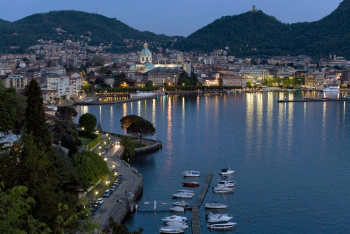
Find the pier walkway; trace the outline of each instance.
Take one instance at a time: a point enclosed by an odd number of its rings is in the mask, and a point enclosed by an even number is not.
[[[201,205],[202,204],[209,187],[213,176],[213,174],[207,174],[205,181],[198,196],[196,201],[193,205],[192,210],[192,228],[193,234],[200,234],[200,228],[199,213],[199,209]]]

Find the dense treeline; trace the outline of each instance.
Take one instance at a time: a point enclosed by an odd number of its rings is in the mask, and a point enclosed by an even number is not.
[[[239,15],[223,17],[191,34],[188,38],[179,41],[175,46],[181,50],[190,50],[211,51],[215,49],[223,49],[228,45],[230,54],[237,56],[266,55],[296,55],[305,54],[317,57],[336,53],[334,54],[345,56],[350,56],[350,48],[347,43],[350,38],[350,28],[348,27],[350,16],[350,0],[344,0],[336,10],[326,17],[318,21],[307,23],[284,24],[272,17],[267,15],[260,11],[254,12],[249,12]]]
[[[96,226],[89,221],[88,211],[79,200],[78,193],[83,192],[95,182],[107,175],[109,171],[106,162],[99,156],[93,152],[77,151],[77,131],[71,120],[76,114],[75,110],[64,107],[59,109],[55,117],[45,118],[41,89],[33,79],[26,88],[26,105],[17,105],[8,113],[0,112],[1,118],[16,119],[18,113],[25,113],[22,125],[14,125],[14,131],[22,132],[21,139],[10,146],[0,145],[0,233],[73,233],[79,232],[90,233]],[[0,92],[0,102],[2,108],[6,108],[9,103],[15,103],[25,99],[11,90],[1,87]],[[52,145],[53,141],[62,140],[66,139],[67,146],[71,146],[69,150],[70,154],[66,154],[60,147]],[[2,129],[7,130],[2,119],[0,125]]]
[[[68,10],[70,11],[52,11],[48,13],[40,14],[35,14],[24,18],[14,22],[8,22],[6,21],[0,22],[0,52],[13,52],[9,48],[9,46],[19,46],[23,49],[28,47],[37,43],[37,39],[52,40],[59,42],[69,38],[76,41],[82,36],[88,36],[91,40],[88,44],[95,45],[100,45],[100,43],[108,44],[112,43],[112,51],[119,50],[118,46],[125,47],[123,39],[127,38],[130,39],[154,41],[164,43],[168,42],[169,38],[164,35],[159,35],[147,31],[142,32],[132,28],[118,20],[113,18],[109,18],[98,14],[87,13],[78,11]],[[55,28],[60,28],[66,32],[57,33]]]

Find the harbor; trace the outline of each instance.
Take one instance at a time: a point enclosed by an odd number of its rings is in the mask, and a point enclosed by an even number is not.
[[[131,230],[136,230],[140,227],[144,228],[144,233],[158,233],[163,223],[162,219],[175,213],[167,211],[171,203],[182,199],[172,199],[171,195],[178,190],[183,189],[182,181],[198,181],[201,187],[189,188],[199,194],[207,174],[212,173],[213,177],[210,187],[199,210],[199,224],[203,234],[215,233],[207,228],[208,223],[205,217],[209,212],[204,205],[213,201],[227,205],[226,209],[219,213],[226,213],[233,217],[233,222],[237,222],[237,229],[228,233],[265,233],[341,233],[349,228],[348,217],[343,209],[349,209],[350,204],[346,195],[350,193],[348,171],[349,161],[347,151],[349,126],[349,102],[311,102],[306,105],[282,105],[276,101],[282,99],[322,98],[324,94],[320,92],[282,93],[246,93],[238,95],[207,95],[170,96],[166,98],[144,100],[139,103],[128,103],[124,105],[88,106],[77,107],[78,115],[87,111],[95,115],[101,123],[103,129],[109,132],[122,133],[119,121],[124,115],[135,114],[151,121],[156,129],[156,134],[148,138],[162,141],[162,149],[151,154],[138,156],[132,164],[142,176],[143,184],[143,192],[139,202],[139,211],[122,221]],[[223,168],[229,168],[229,162],[231,168],[235,170],[236,189],[234,194],[215,194],[211,187],[222,179],[218,171]],[[185,179],[182,174],[183,170],[200,170],[202,176],[197,179]],[[192,213],[188,210],[178,215],[188,218],[188,229],[185,233],[192,233]],[[142,207],[153,211],[155,199],[159,212],[141,212]],[[191,200],[183,200],[188,203],[195,203],[196,196]],[[162,202],[168,202],[167,207],[160,206]],[[146,201],[150,201],[149,206],[141,205]],[[337,202],[333,203],[336,196]]]

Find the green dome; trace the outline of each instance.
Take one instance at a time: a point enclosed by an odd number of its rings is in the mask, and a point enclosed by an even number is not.
[[[148,44],[146,43],[145,42],[144,47],[142,50],[141,49],[140,56],[147,56],[151,55],[151,52],[148,48]]]

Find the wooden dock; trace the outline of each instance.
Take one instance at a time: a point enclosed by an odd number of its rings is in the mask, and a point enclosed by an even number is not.
[[[207,174],[205,181],[203,185],[195,203],[193,204],[192,209],[192,228],[193,234],[200,234],[201,232],[200,228],[199,213],[199,209],[205,197],[211,182],[213,175],[214,174]]]
[[[281,103],[298,102],[304,102],[302,103],[309,102],[337,102],[350,101],[350,99],[346,98],[337,99],[325,98],[320,99],[306,98],[307,99],[291,100],[278,100],[277,102]]]

